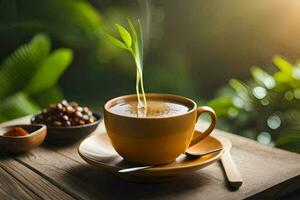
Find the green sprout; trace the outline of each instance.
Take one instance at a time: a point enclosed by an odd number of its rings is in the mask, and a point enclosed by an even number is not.
[[[138,27],[137,32],[131,20],[127,18],[127,22],[129,26],[130,30],[130,32],[125,28],[119,24],[116,24],[116,27],[123,41],[120,40],[108,34],[107,35],[111,42],[117,46],[130,52],[130,53],[133,57],[136,65],[136,90],[138,101],[138,108],[143,107],[147,110],[147,105],[145,93],[143,83],[143,37],[141,23],[139,19],[137,20],[138,24]],[[140,93],[140,88],[142,92],[143,103],[141,100]]]

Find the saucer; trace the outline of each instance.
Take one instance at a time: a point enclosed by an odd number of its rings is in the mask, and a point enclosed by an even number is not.
[[[89,137],[82,141],[78,148],[79,155],[88,163],[94,166],[99,169],[106,170],[116,174],[120,176],[130,176],[150,178],[166,177],[170,177],[184,174],[195,171],[210,165],[220,159],[223,151],[192,159],[188,159],[184,154],[180,155],[174,162],[164,165],[158,166],[151,168],[126,174],[124,173],[119,173],[118,171],[125,168],[137,167],[137,165],[130,163],[126,162],[114,149],[110,142],[109,138],[106,133],[104,128],[102,133],[97,132]],[[209,136],[192,147],[194,148],[201,148],[201,150],[207,150],[207,151],[215,149],[222,147],[222,145],[215,137]]]

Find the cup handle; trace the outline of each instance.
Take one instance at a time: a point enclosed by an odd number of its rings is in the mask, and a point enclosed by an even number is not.
[[[197,108],[197,121],[199,117],[199,116],[204,113],[208,113],[210,115],[211,119],[211,123],[207,129],[201,134],[197,134],[195,131],[192,141],[190,143],[189,147],[197,143],[209,135],[214,129],[216,125],[217,117],[215,111],[211,108],[207,106],[202,106]],[[195,135],[196,134],[198,135]]]

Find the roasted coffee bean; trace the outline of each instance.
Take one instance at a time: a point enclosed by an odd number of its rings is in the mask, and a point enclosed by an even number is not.
[[[94,121],[94,117],[90,117],[88,121],[90,122],[88,123],[93,123]]]
[[[62,100],[61,104],[66,107],[67,106],[70,104],[65,100]]]
[[[78,108],[78,103],[77,102],[73,102],[72,101],[71,106],[76,108],[77,106]]]
[[[58,102],[57,107],[59,110],[62,110],[63,106],[60,102],[59,104]]]
[[[61,126],[63,124],[59,121],[54,121],[53,124],[55,126]]]
[[[89,110],[88,107],[83,107],[83,112],[84,114],[88,114]]]
[[[80,118],[82,118],[83,115],[82,114],[80,111],[76,111],[76,116]]]
[[[70,103],[65,100],[63,100],[59,103],[55,104],[51,104],[49,108],[45,109],[43,109],[41,113],[37,115],[34,121],[37,123],[42,123],[47,125],[60,127],[61,126],[66,126],[64,127],[70,126],[85,125],[83,124],[93,123],[95,119],[92,113],[87,106],[83,107],[82,107],[77,104],[79,103],[74,102]]]
[[[65,121],[64,123],[63,121],[63,126],[71,126],[71,122],[69,121]]]
[[[86,124],[85,123],[84,120],[79,120],[79,124],[82,125]]]
[[[82,119],[86,121],[90,120],[89,119],[89,116],[87,115],[82,115]]]
[[[70,120],[68,119],[70,118],[66,115],[63,115],[63,119],[66,121]]]
[[[68,106],[67,109],[68,112],[71,113],[75,112],[75,110],[72,106]]]
[[[63,114],[64,113],[67,111],[66,107],[63,107],[62,110]]]

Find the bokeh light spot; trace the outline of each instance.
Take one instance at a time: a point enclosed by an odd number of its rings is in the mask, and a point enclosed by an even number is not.
[[[258,86],[258,87],[253,88],[252,92],[254,96],[258,99],[263,99],[267,94],[267,90],[263,87]]]
[[[294,68],[293,71],[293,77],[298,80],[300,79],[300,68]]]
[[[281,122],[282,122],[280,117],[276,114],[271,115],[270,118],[269,116],[267,120],[267,124],[271,129],[275,129],[274,130],[279,128],[281,126]]]
[[[300,99],[300,89],[298,88],[294,90],[294,96],[296,99]]]
[[[229,117],[233,118],[237,116],[238,114],[238,110],[235,108],[231,107],[228,109],[228,113]]]
[[[236,107],[241,108],[243,108],[245,104],[243,100],[239,97],[234,97],[233,99],[233,103]]]
[[[265,106],[269,105],[269,103],[270,103],[268,99],[262,99],[261,102],[261,104]]]
[[[257,141],[263,144],[267,145],[271,143],[271,137],[270,133],[266,132],[261,132],[257,137]]]
[[[291,91],[287,91],[284,95],[286,100],[290,101],[293,100],[294,96],[293,92]]]

